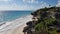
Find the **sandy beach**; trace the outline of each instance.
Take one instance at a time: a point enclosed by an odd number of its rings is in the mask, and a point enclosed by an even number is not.
[[[5,32],[5,34],[25,34],[21,31],[23,31],[23,29],[26,25],[26,23],[24,23],[24,24],[16,28]]]
[[[9,22],[10,23],[6,22],[8,23],[2,26],[0,26],[0,34],[23,34],[23,32],[22,32],[24,27],[26,26],[26,22],[31,21],[32,20],[32,16],[30,15],[31,16],[22,17],[13,21]]]
[[[25,28],[26,24],[25,24],[21,25],[21,26],[17,28],[12,31],[12,34],[23,34],[23,31],[22,33],[24,26]]]

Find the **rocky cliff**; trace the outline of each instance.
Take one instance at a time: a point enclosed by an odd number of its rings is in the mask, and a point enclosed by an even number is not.
[[[44,7],[46,8],[39,9],[35,11],[32,13],[30,14],[33,15],[32,21],[27,22],[26,25],[28,26],[24,27],[23,31],[24,33],[25,34],[56,34],[60,33],[60,25],[59,27],[60,23],[59,21],[58,23],[59,20],[57,19],[60,19],[60,7],[50,7],[48,8]]]

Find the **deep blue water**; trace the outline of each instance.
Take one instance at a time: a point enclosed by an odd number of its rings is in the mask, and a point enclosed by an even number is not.
[[[7,21],[11,21],[21,17],[22,16],[30,15],[32,11],[1,11],[0,14],[0,22]]]

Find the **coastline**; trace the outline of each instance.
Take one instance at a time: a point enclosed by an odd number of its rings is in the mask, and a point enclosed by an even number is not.
[[[23,34],[22,30],[24,30],[22,29],[26,26],[26,22],[31,21],[32,17],[33,16],[29,15],[23,18],[20,17],[20,18],[10,22],[9,24],[7,21],[6,25],[1,26],[0,30],[0,34]],[[4,29],[1,29],[2,28]]]

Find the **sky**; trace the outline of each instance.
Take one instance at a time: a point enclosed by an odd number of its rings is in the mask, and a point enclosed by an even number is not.
[[[57,5],[55,6],[60,6],[60,0],[0,0],[0,10],[35,10],[46,7],[49,7],[49,5],[53,6]]]

